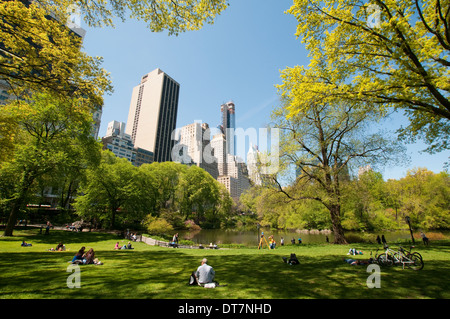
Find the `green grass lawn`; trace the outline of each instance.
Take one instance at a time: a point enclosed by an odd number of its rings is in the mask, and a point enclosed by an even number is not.
[[[294,246],[288,245],[274,250],[251,248],[208,250],[192,249],[178,249],[150,246],[143,243],[133,243],[136,249],[115,251],[114,246],[117,241],[122,245],[129,242],[111,234],[88,232],[79,233],[53,230],[49,235],[38,234],[38,229],[15,230],[14,237],[0,237],[0,299],[61,299],[65,298],[78,299],[147,299],[298,299],[423,299],[450,299],[449,265],[450,261],[450,241],[434,241],[428,248],[419,243],[416,248],[424,258],[425,266],[423,270],[415,271],[399,267],[381,268],[381,288],[368,288],[366,282],[369,274],[366,266],[352,266],[342,261],[351,246],[363,251],[364,255],[356,257],[364,260],[370,257],[370,252],[378,247],[374,244],[339,245],[325,244]],[[103,265],[81,265],[81,287],[69,289],[67,283],[69,262],[81,246],[94,249]],[[216,279],[223,287],[208,289],[187,284],[190,273],[199,266],[203,257],[207,258],[216,271]],[[302,264],[293,266],[283,263],[281,256],[289,257],[290,253],[295,253]],[[47,249],[56,246],[59,241],[63,242],[69,251],[53,252]],[[32,247],[20,247],[22,240],[32,243]]]

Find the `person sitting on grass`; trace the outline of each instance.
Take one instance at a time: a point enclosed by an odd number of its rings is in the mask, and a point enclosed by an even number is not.
[[[359,255],[357,254],[362,255],[363,253],[364,252],[354,249],[356,248],[350,248],[348,253],[346,254],[349,255]]]
[[[127,249],[134,249],[132,246],[131,242],[127,242],[129,243],[125,246],[123,246]]]
[[[83,246],[77,253],[73,258],[72,261],[72,263],[82,263],[83,261],[83,257],[85,253],[85,247]]]
[[[288,264],[291,265],[295,265],[299,264],[299,260],[298,259],[296,256],[296,254],[292,253],[291,252],[289,260],[287,257],[282,257],[283,261]]]
[[[29,243],[26,243],[24,240],[21,245],[22,246],[24,247],[31,246],[33,245]]]
[[[207,259],[203,257],[201,264],[202,265],[198,267],[196,273],[195,271],[195,276],[199,285],[204,286],[207,284],[212,283],[214,282],[215,274],[214,268],[207,264]]]
[[[95,253],[93,249],[94,248],[90,248],[88,252],[83,256],[83,264],[94,264],[94,261]]]
[[[56,246],[55,250],[54,248],[50,248],[49,251],[65,251],[65,245],[61,244],[63,243],[61,242]]]

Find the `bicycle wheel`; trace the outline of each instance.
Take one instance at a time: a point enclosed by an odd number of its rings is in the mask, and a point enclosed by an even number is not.
[[[422,257],[419,253],[416,252],[409,254],[406,257],[412,261],[413,262],[406,265],[410,268],[414,270],[419,270],[423,269],[424,265],[424,263]]]
[[[388,266],[388,267],[393,265],[393,260],[391,256],[385,254],[381,254],[380,256],[379,254],[377,261],[380,266]]]

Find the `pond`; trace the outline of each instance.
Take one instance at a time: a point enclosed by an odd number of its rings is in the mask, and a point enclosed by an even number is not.
[[[259,234],[256,226],[255,229],[242,231],[234,230],[210,229],[203,229],[197,232],[179,231],[179,238],[191,240],[196,244],[209,245],[210,243],[219,245],[224,244],[242,244],[246,246],[253,246],[259,244],[261,231],[263,231],[266,239],[271,235],[273,235],[278,245],[282,236],[286,244],[290,244],[293,238],[298,244],[298,238],[302,238],[302,243],[325,243],[328,236],[329,242],[333,242],[334,236],[332,232],[306,231],[284,230],[280,230],[260,229]],[[384,233],[387,242],[394,242],[398,240],[406,239],[407,240],[411,238],[409,231],[405,230],[406,231],[387,231],[379,234],[380,236]],[[346,234],[354,234],[359,235],[362,233],[356,232],[346,232]],[[379,233],[374,233],[375,237]]]

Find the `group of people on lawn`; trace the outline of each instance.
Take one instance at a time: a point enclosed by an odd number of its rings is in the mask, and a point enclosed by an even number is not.
[[[84,245],[77,253],[73,258],[71,262],[74,264],[85,264],[83,265],[91,264],[100,265],[103,263],[97,259],[99,258],[95,258],[95,253],[92,247],[86,253]]]

